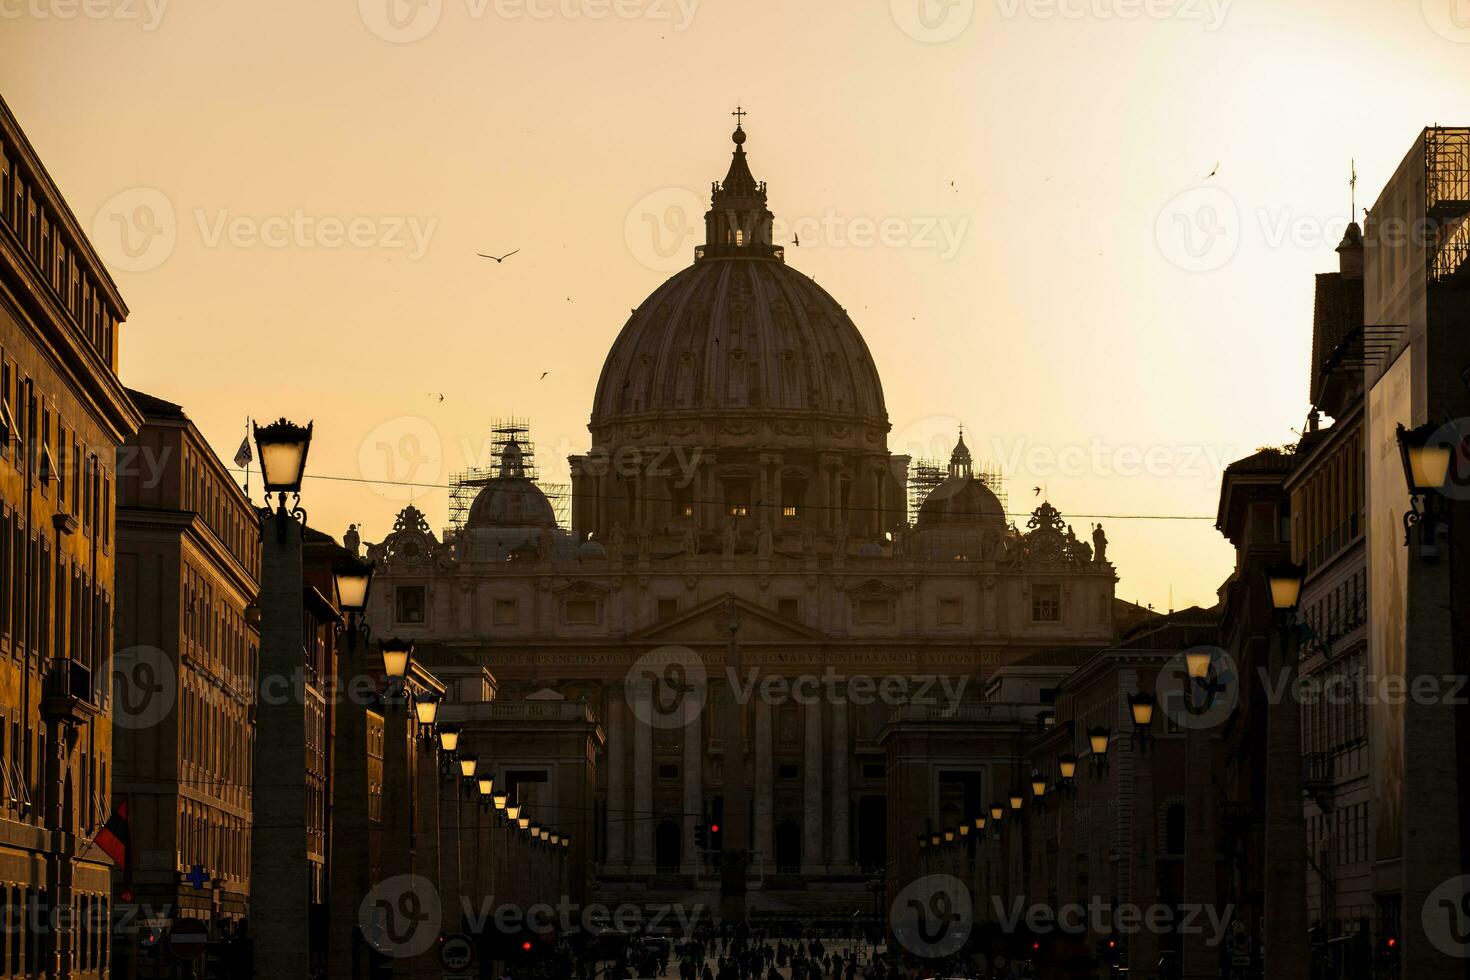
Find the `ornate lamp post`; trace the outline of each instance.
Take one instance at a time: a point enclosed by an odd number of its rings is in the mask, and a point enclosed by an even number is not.
[[[307,835],[307,758],[304,679],[302,675],[302,630],[305,622],[303,548],[305,512],[300,506],[300,491],[312,436],[312,424],[302,427],[283,419],[253,431],[265,489],[266,507],[261,517],[260,638],[258,668],[261,679],[288,680],[291,696],[259,700],[256,710],[257,738],[252,790],[256,812],[278,815],[264,827],[258,823],[252,833],[251,880],[270,884],[274,900],[252,907],[251,925],[258,935],[272,937],[255,951],[256,976],[288,976],[308,959],[309,869],[300,852]],[[360,585],[365,601],[367,584],[349,574],[342,579],[350,605]],[[272,509],[271,494],[278,498]],[[294,498],[288,509],[287,494]]]
[[[1110,729],[1104,726],[1095,726],[1089,728],[1087,732],[1091,757],[1091,765],[1095,777],[1100,778],[1108,771],[1108,754],[1111,737]]]
[[[299,517],[303,525],[306,513],[299,507],[300,491],[314,423],[301,427],[283,418],[263,428],[254,424],[253,431],[262,473],[267,506],[272,493],[278,494],[276,531],[279,541],[286,532],[286,522],[280,519],[287,516]],[[286,506],[287,494],[293,495],[293,505],[289,513]]]
[[[1146,692],[1140,692],[1128,696],[1127,700],[1134,728],[1134,737],[1140,751],[1146,751],[1152,739],[1152,725],[1157,705],[1157,699],[1153,694]]]
[[[1263,933],[1267,975],[1285,980],[1307,980],[1309,973],[1308,923],[1305,883],[1308,871],[1302,843],[1306,835],[1301,782],[1300,706],[1296,694],[1300,631],[1296,624],[1296,612],[1305,575],[1305,567],[1282,559],[1265,571],[1272,610],[1272,626],[1268,651],[1268,666],[1273,682],[1284,695],[1265,704],[1266,746],[1266,786],[1264,847],[1265,855],[1265,909]]]
[[[1415,527],[1419,530],[1419,551],[1422,558],[1432,561],[1438,557],[1441,526],[1448,524],[1449,510],[1444,505],[1442,493],[1455,447],[1436,435],[1439,429],[1433,422],[1428,422],[1411,430],[1399,423],[1397,430],[1401,459],[1410,493],[1410,510],[1404,514],[1405,544],[1410,543]]]

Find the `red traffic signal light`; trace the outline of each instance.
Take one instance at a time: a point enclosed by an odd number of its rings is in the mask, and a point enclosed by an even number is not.
[[[524,952],[529,952],[533,949],[533,944],[528,940],[524,940],[521,944],[520,948]]]
[[[719,825],[716,823],[710,825],[710,833],[719,833],[720,829]]]

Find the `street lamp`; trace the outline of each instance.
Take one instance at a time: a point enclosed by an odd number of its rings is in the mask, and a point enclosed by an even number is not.
[[[1128,696],[1127,700],[1134,728],[1134,734],[1141,749],[1146,750],[1152,738],[1152,725],[1157,705],[1157,698],[1149,692],[1139,692]]]
[[[506,810],[508,802],[508,794],[502,791],[493,794],[493,801],[495,809],[499,811]]]
[[[466,780],[474,780],[478,761],[478,757],[473,754],[467,754],[460,757],[458,761],[461,776]]]
[[[949,829],[944,832],[944,839],[946,843],[952,843],[955,838],[955,833],[953,829]]]
[[[997,824],[997,830],[999,830],[999,825],[1004,816],[1004,808],[1001,804],[998,803],[991,805],[990,812],[991,821]]]
[[[1059,756],[1058,761],[1059,780],[1061,788],[1070,791],[1075,791],[1075,780],[1078,763],[1078,759],[1075,753],[1069,751]]]
[[[1273,609],[1278,612],[1285,613],[1296,609],[1300,595],[1305,571],[1303,566],[1285,560],[1272,565],[1266,572],[1269,585]]]
[[[1435,559],[1438,555],[1437,535],[1440,523],[1449,516],[1439,499],[1447,477],[1455,446],[1435,436],[1439,430],[1431,421],[1411,430],[1400,423],[1396,430],[1407,484],[1410,492],[1410,510],[1404,514],[1405,544],[1409,544],[1414,526],[1419,526],[1421,557]]]
[[[1039,771],[1034,770],[1031,777],[1031,787],[1034,799],[1042,799],[1046,795],[1047,787],[1047,776]]]
[[[285,500],[287,494],[292,494],[299,506],[300,490],[312,435],[313,422],[303,428],[282,418],[266,427],[252,425],[268,507],[270,493],[278,494],[277,516],[282,518],[287,515]],[[277,534],[284,537],[284,521],[279,521]],[[296,505],[291,513],[305,514]]]
[[[1088,728],[1087,733],[1091,755],[1091,761],[1094,775],[1099,777],[1108,770],[1108,754],[1111,735],[1110,730],[1102,725]]]
[[[1024,802],[1023,796],[1019,793],[1013,793],[1008,800],[1013,817],[1019,819]]]
[[[444,753],[454,753],[458,746],[460,733],[458,728],[454,726],[441,726],[438,732],[440,748]]]
[[[439,706],[439,699],[431,694],[421,694],[415,700],[415,712],[418,723],[427,728],[432,728],[435,723]]]
[[[386,638],[378,642],[383,662],[383,670],[390,692],[396,687],[401,692],[406,692],[406,679],[414,648],[414,641],[397,638]]]
[[[354,557],[342,556],[333,564],[333,575],[337,596],[338,605],[342,613],[362,615],[366,610],[369,590],[374,571],[374,564],[370,561],[364,561]]]
[[[521,807],[515,804],[507,804],[504,809],[507,819],[511,821],[518,821],[521,809]]]

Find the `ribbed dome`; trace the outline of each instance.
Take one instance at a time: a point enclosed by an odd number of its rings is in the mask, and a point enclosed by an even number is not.
[[[635,311],[612,346],[597,387],[592,418],[593,431],[611,422],[643,418],[698,417],[717,413],[724,417],[747,410],[763,416],[788,415],[866,422],[887,429],[887,418],[879,376],[860,333],[840,305],[811,279],[774,258],[705,258],[668,280]]]
[[[811,447],[880,448],[889,426],[879,376],[860,333],[838,302],[809,277],[785,265],[783,248],[772,241],[772,216],[766,205],[766,185],[753,177],[744,148],[745,133],[736,129],[731,164],[724,181],[715,185],[706,221],[706,242],[696,252],[694,265],[670,278],[635,310],[611,348],[597,387],[590,426],[599,444],[665,439],[669,443],[719,444],[719,434],[746,435],[758,420],[777,443],[800,442]]]

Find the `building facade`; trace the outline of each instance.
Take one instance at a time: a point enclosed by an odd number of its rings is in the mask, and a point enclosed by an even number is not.
[[[259,637],[256,611],[260,574],[260,538],[257,512],[180,406],[141,392],[129,392],[145,423],[120,453],[117,659],[127,703],[114,703],[115,801],[127,805],[131,831],[132,863],[116,885],[153,919],[196,920],[216,939],[226,938],[248,913],[255,704]],[[128,976],[172,975],[173,958],[164,948],[140,946],[135,935],[119,936],[119,963],[127,950]]]
[[[1371,696],[1368,644],[1363,365],[1352,356],[1362,337],[1364,248],[1360,227],[1353,223],[1338,248],[1339,270],[1317,276],[1309,395],[1312,407],[1285,490],[1291,497],[1293,560],[1306,566],[1300,606],[1310,634],[1301,646],[1303,782],[1308,861],[1308,914],[1312,924],[1313,958],[1318,968],[1346,978],[1371,977],[1375,953],[1383,949],[1384,931],[1376,916],[1370,777],[1369,715]]]
[[[8,107],[0,100],[0,455],[0,758],[5,778],[0,810],[0,895],[9,922],[26,912],[28,927],[4,932],[0,976],[101,976],[109,969],[110,863],[89,843],[107,817],[113,766],[110,686],[115,598],[117,450],[142,422],[117,378],[118,327],[128,314],[122,298]]]
[[[706,236],[692,266],[670,279],[635,310],[613,343],[593,398],[591,450],[572,458],[571,534],[528,472],[528,448],[516,438],[502,442],[498,471],[481,486],[463,525],[437,536],[413,506],[367,551],[378,563],[370,617],[375,635],[408,635],[490,668],[505,703],[545,691],[587,706],[606,735],[587,832],[573,835],[572,867],[590,871],[595,895],[649,900],[719,894],[722,873],[696,839],[701,824],[728,824],[723,849],[749,852],[749,904],[755,915],[851,915],[854,893],[867,909],[870,875],[883,872],[891,834],[912,840],[928,814],[895,814],[881,735],[895,702],[974,703],[994,670],[1040,651],[1071,651],[1075,661],[1113,641],[1114,574],[1100,527],[1077,534],[1047,502],[1017,524],[980,477],[961,438],[946,477],[908,524],[905,457],[892,456],[879,373],[856,327],[836,300],[786,263],[738,129],[729,173],[714,191]],[[551,785],[549,807],[568,806]]]

